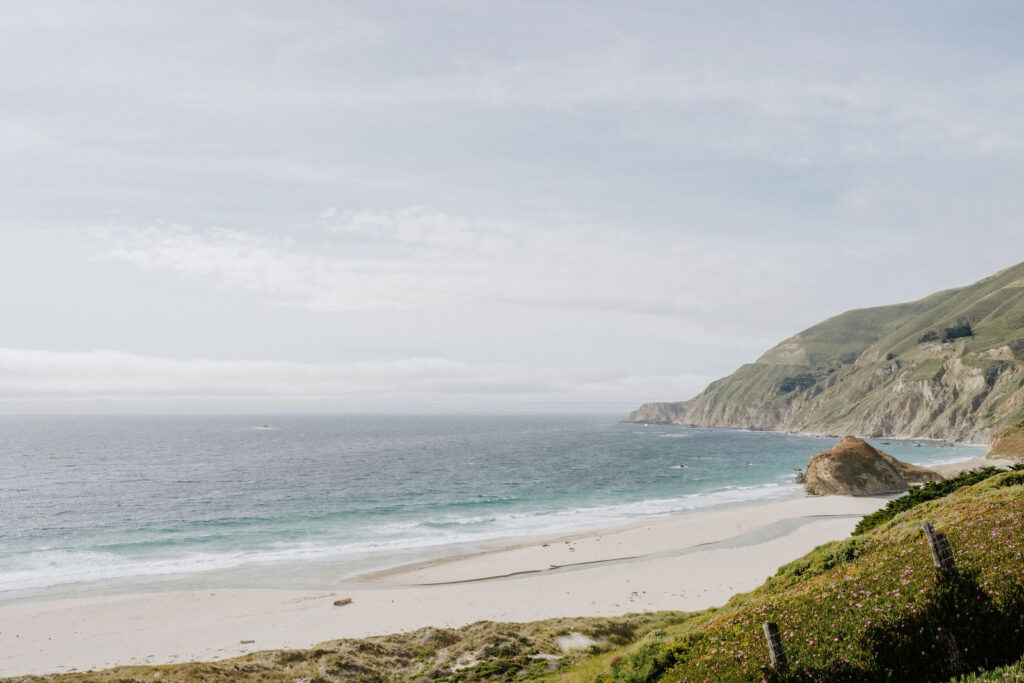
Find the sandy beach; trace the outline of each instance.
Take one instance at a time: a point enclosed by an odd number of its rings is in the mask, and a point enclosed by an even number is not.
[[[499,544],[478,553],[378,572],[320,590],[196,590],[16,603],[0,607],[0,675],[79,671],[125,665],[220,659],[258,650],[307,647],[326,640],[393,633],[428,626],[459,626],[480,620],[527,621],[560,616],[604,616],[651,610],[697,610],[725,603],[731,595],[755,588],[783,564],[828,541],[848,536],[860,517],[886,504],[887,497],[803,497],[682,514],[618,528]],[[351,597],[352,603],[335,607],[334,601]]]

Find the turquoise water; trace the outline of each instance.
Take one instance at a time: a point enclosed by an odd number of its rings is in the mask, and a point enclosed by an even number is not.
[[[799,494],[791,468],[805,466],[809,455],[831,447],[833,439],[771,433],[619,424],[616,416],[476,417],[148,416],[6,417],[0,417],[0,599],[99,592],[140,585],[249,585],[311,587],[373,569],[462,550],[497,539],[600,527],[683,511]],[[970,458],[983,449],[894,442],[882,448],[899,458],[924,464]]]

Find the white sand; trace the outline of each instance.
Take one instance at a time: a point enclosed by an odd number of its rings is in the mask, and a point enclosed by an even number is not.
[[[505,545],[482,553],[380,573],[323,591],[271,590],[213,590],[124,595],[0,605],[0,675],[78,671],[128,664],[151,664],[225,658],[257,650],[307,647],[329,639],[385,634],[430,626],[460,626],[480,620],[527,621],[552,617],[614,615],[647,610],[696,610],[725,603],[731,595],[755,588],[783,564],[828,541],[848,536],[858,520],[844,515],[864,515],[884,505],[887,498],[824,497],[794,499],[680,515],[622,528]],[[352,597],[350,605],[334,607],[333,600]]]

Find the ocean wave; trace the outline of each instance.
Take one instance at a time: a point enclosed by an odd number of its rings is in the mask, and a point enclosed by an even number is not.
[[[301,543],[278,542],[267,547],[219,552],[166,548],[166,552],[150,552],[135,555],[95,550],[42,549],[6,558],[7,569],[0,571],[0,592],[132,579],[162,577],[227,570],[252,565],[305,561],[335,561],[363,559],[383,554],[407,553],[445,546],[458,546],[514,537],[529,537],[606,527],[640,518],[665,516],[673,513],[788,496],[801,487],[780,483],[746,486],[730,486],[707,492],[673,497],[559,509],[526,510],[491,516],[447,515],[433,519],[395,521],[373,526],[363,532],[371,537],[348,542],[324,541]]]

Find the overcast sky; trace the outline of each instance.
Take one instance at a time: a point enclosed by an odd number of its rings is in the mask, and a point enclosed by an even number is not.
[[[641,401],[685,399],[792,333],[846,309],[904,301],[974,281],[1024,259],[1024,10],[1020,2],[419,2],[172,2],[4,2],[0,33],[0,411],[626,411]]]

